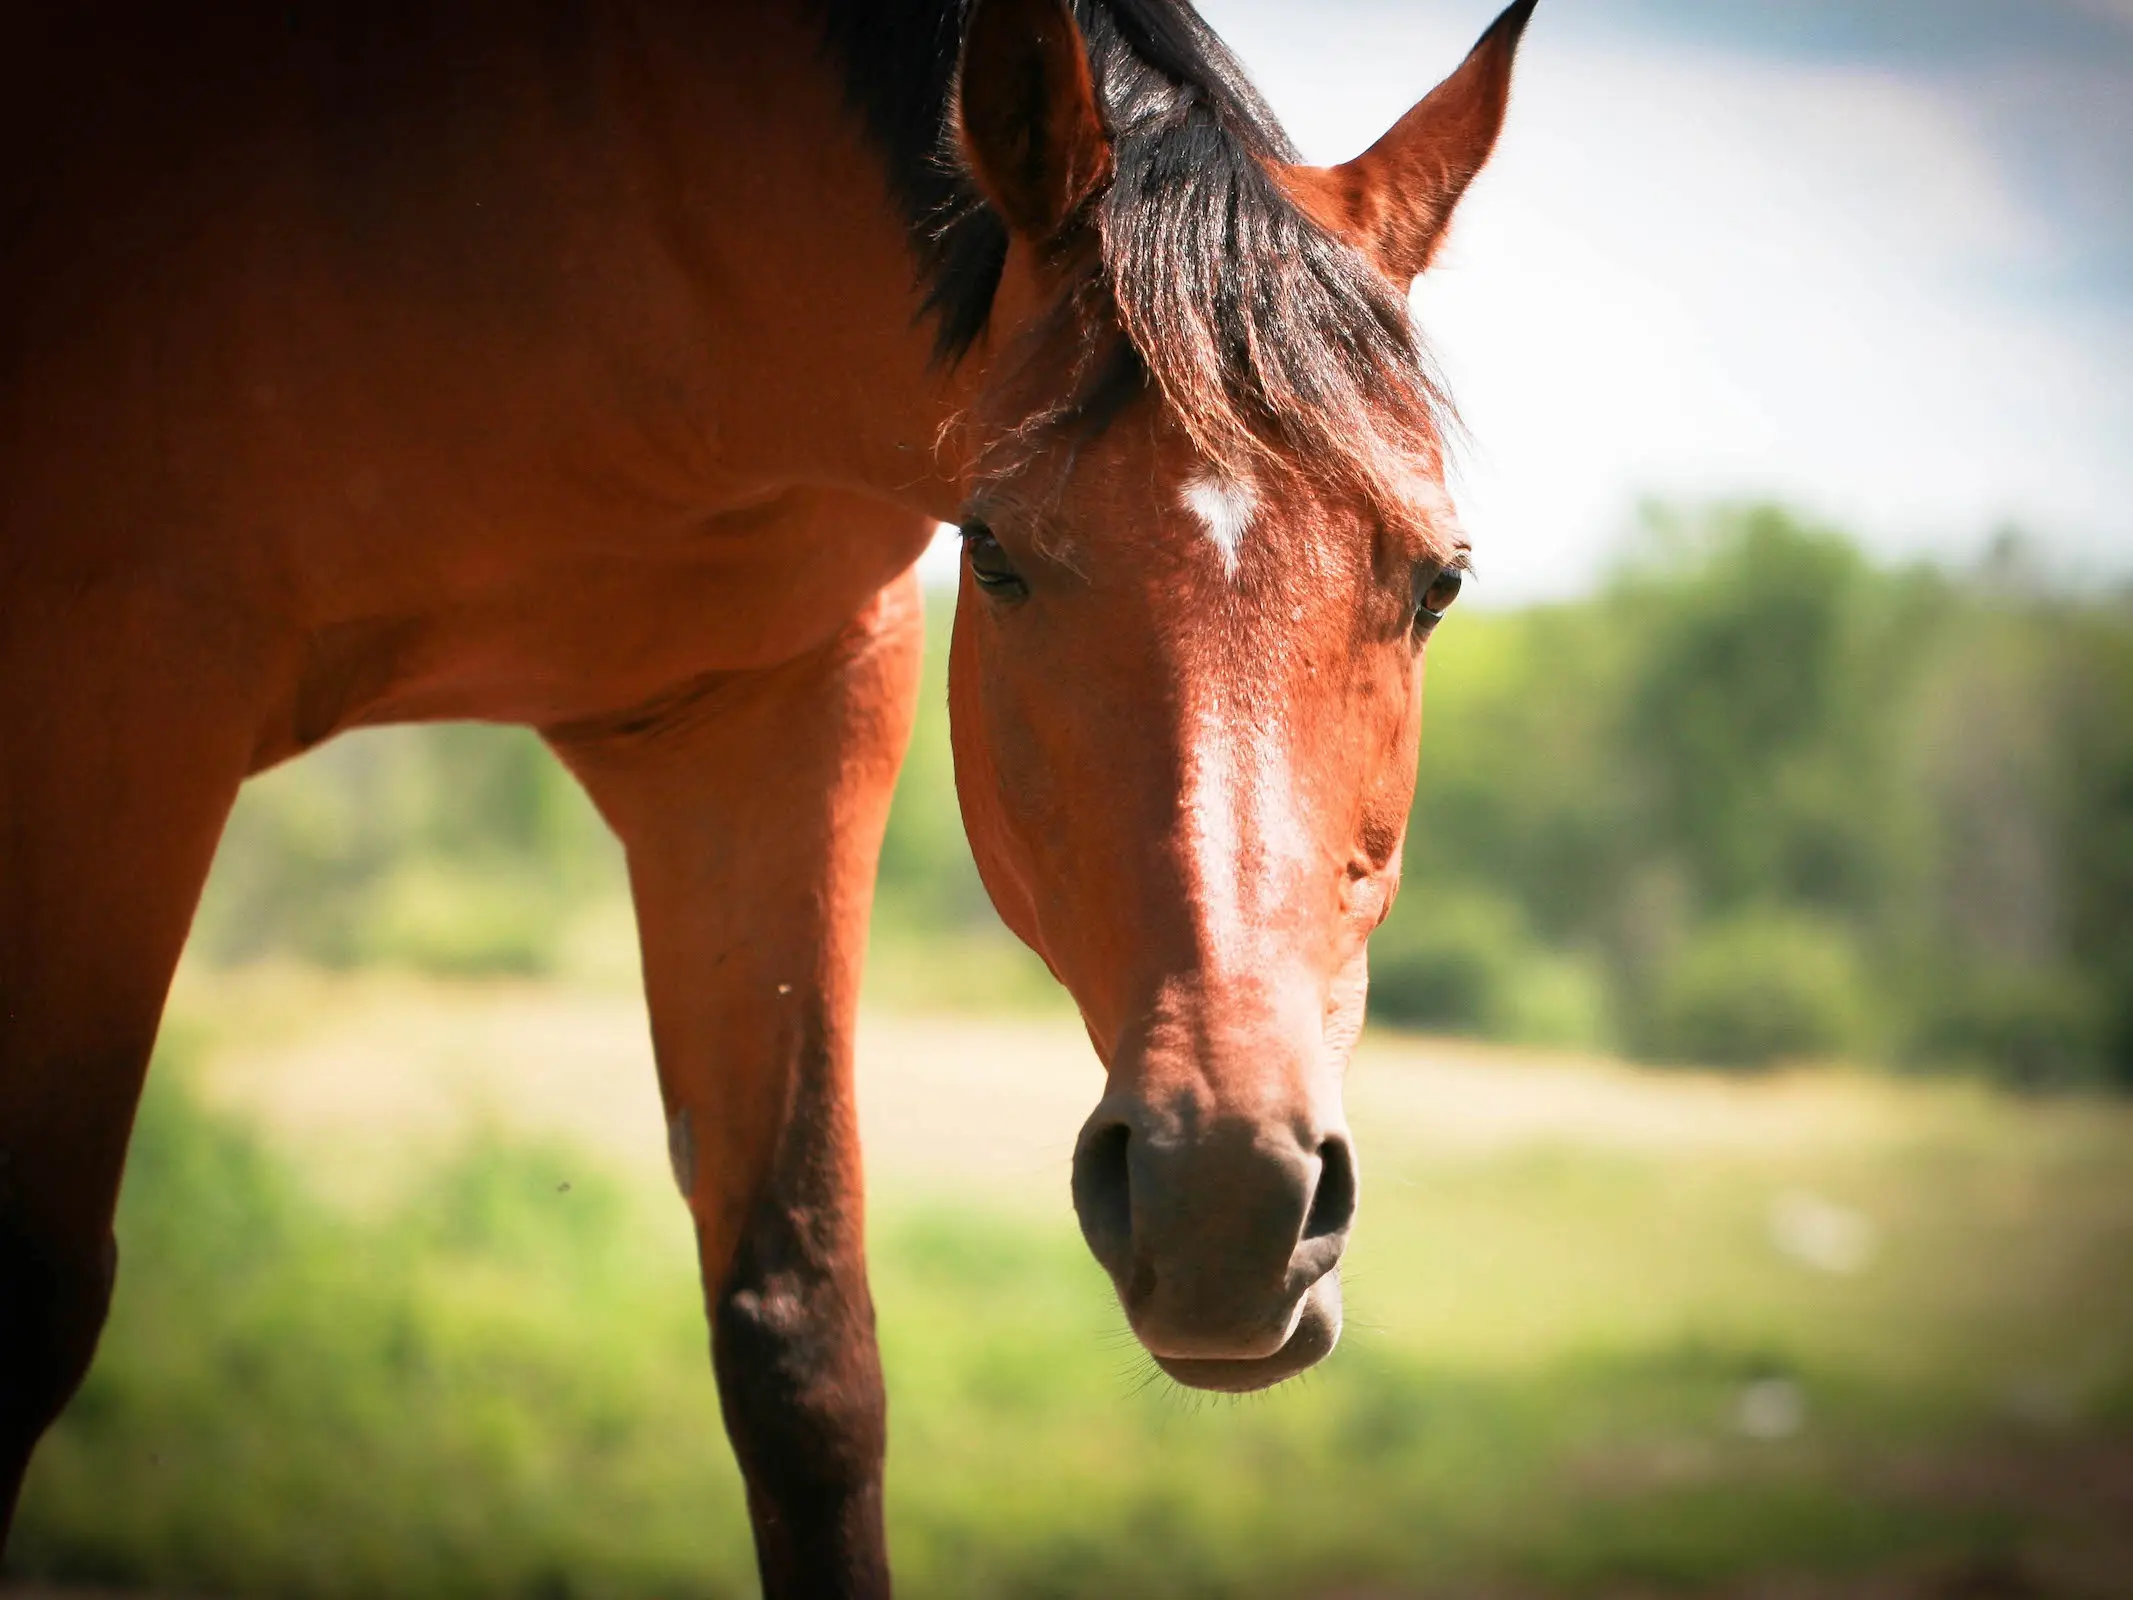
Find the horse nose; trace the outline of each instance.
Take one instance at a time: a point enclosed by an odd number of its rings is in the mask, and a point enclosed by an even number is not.
[[[1340,1261],[1356,1211],[1358,1190],[1353,1149],[1344,1129],[1321,1129],[1304,1136],[1288,1123],[1219,1122],[1197,1131],[1134,1103],[1106,1100],[1083,1128],[1073,1162],[1073,1198],[1085,1240],[1112,1280],[1135,1333],[1156,1356],[1238,1361],[1270,1356],[1294,1333],[1304,1298]]]
[[[1304,1245],[1320,1240],[1338,1240],[1343,1249],[1357,1210],[1358,1190],[1352,1145],[1345,1133],[1324,1137],[1318,1148],[1319,1170],[1303,1234]]]
[[[1132,1128],[1125,1120],[1099,1120],[1101,1112],[1086,1124],[1075,1148],[1071,1181],[1074,1206],[1085,1240],[1097,1261],[1115,1281],[1124,1282],[1131,1270],[1133,1252],[1131,1152]]]

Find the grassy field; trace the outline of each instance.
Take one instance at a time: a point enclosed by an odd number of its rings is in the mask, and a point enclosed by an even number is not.
[[[862,1042],[876,1288],[892,1398],[891,1525],[906,1595],[2098,1596],[2133,1594],[2133,1107],[2094,1100],[2019,1101],[1974,1086],[1819,1073],[1742,1081],[1428,1042],[1369,1040],[1350,1084],[1365,1185],[1343,1348],[1308,1380],[1246,1403],[1211,1403],[1151,1381],[1078,1238],[1065,1196],[1069,1142],[1099,1083],[1071,1018],[933,1019],[872,1012]],[[96,1372],[36,1465],[12,1552],[17,1581],[228,1596],[669,1596],[752,1592],[745,1521],[716,1413],[684,1220],[667,1185],[641,1012],[626,989],[267,974],[182,982],[124,1200],[120,1292]]]

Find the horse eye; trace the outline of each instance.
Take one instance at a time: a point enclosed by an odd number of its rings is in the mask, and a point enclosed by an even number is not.
[[[1458,597],[1463,587],[1463,575],[1456,566],[1417,567],[1414,583],[1415,626],[1418,632],[1425,633],[1434,628]]]
[[[965,552],[973,577],[982,590],[996,597],[1009,600],[1019,600],[1027,597],[1028,587],[989,527],[980,520],[963,523],[961,530]]]

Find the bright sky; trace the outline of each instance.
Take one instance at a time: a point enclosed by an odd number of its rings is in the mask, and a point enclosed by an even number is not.
[[[1579,591],[1605,566],[1641,496],[1779,495],[1853,527],[1879,552],[1972,555],[1999,524],[2020,523],[2070,578],[2133,573],[2133,0],[1543,0],[1525,44],[1509,126],[1494,163],[1470,196],[1445,259],[1417,291],[1417,313],[1459,396],[1474,442],[1454,485],[1483,573],[1476,597],[1498,605]],[[1458,61],[1495,12],[1491,0],[1199,0],[1210,20],[1236,48],[1309,160],[1334,161],[1357,153]]]

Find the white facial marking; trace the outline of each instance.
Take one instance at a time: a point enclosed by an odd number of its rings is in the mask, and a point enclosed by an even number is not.
[[[1234,578],[1238,568],[1241,544],[1256,510],[1256,496],[1249,483],[1239,483],[1211,474],[1194,479],[1185,486],[1180,497],[1185,508],[1199,519],[1221,558],[1226,577]]]
[[[1310,858],[1310,842],[1299,814],[1289,739],[1281,720],[1218,691],[1196,718],[1186,782],[1193,865],[1214,957],[1227,967],[1247,965],[1255,931],[1269,925],[1270,902],[1278,902],[1290,884],[1289,868]]]

